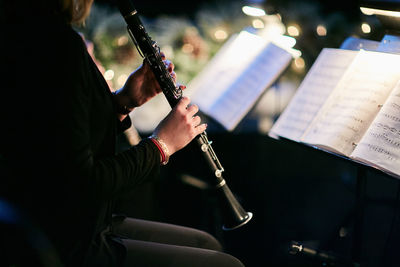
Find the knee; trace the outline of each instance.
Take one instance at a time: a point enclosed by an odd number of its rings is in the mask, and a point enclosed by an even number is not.
[[[232,255],[221,252],[216,252],[214,255],[208,258],[209,262],[205,265],[209,266],[228,267],[243,267],[245,266],[240,260],[233,256]]]
[[[221,252],[223,249],[221,244],[215,237],[210,234],[206,232],[202,231],[199,230],[196,238],[199,246],[201,248],[213,250]]]

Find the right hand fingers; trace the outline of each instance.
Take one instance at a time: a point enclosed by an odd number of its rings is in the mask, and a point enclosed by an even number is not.
[[[190,98],[185,96],[184,98],[183,96],[178,104],[179,106],[178,108],[182,109],[183,112],[183,109],[186,109],[187,115],[190,116],[194,116],[199,110],[198,106],[195,104],[190,105]]]
[[[199,135],[200,134],[206,130],[207,126],[207,125],[208,124],[204,123],[202,124],[201,124],[195,127],[196,134],[195,136]]]
[[[176,107],[183,116],[188,126],[188,127],[192,128],[192,134],[194,134],[193,137],[199,134],[204,131],[207,127],[207,125],[205,124],[201,124],[201,120],[200,116],[196,115],[196,114],[199,110],[198,106],[195,104],[190,105],[190,98],[185,96],[181,98],[181,99],[178,103],[177,107]]]
[[[193,117],[199,110],[198,106],[194,104],[191,105],[187,107],[188,116]]]
[[[188,109],[187,108],[190,103],[190,98],[186,96],[185,96],[181,98],[177,105],[177,109],[179,109],[183,111],[184,109]]]
[[[206,130],[207,126],[207,124],[203,123],[202,125],[201,122],[201,118],[197,115],[193,117],[194,132],[194,136],[196,136],[200,134],[201,133]]]

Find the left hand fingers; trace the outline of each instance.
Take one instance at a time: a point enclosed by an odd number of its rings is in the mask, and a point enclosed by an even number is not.
[[[171,72],[170,75],[175,83],[176,83],[177,77],[176,73],[175,72]]]
[[[166,59],[166,57],[164,52],[160,52],[161,59],[164,60]]]
[[[175,66],[174,65],[172,62],[173,61],[168,60],[164,60],[164,63],[168,71],[171,73],[173,72]]]
[[[176,83],[177,79],[177,76],[175,72],[174,71],[174,67],[175,67],[173,63],[169,60],[164,60],[165,67],[166,67],[171,76],[175,83]]]

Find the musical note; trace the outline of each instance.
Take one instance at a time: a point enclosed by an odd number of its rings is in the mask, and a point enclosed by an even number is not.
[[[369,164],[375,167],[400,175],[400,112],[400,82],[398,82],[379,112],[368,129],[357,147],[351,155],[352,158]]]

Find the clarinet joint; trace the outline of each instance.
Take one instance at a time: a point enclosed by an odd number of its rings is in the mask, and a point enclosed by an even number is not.
[[[211,145],[213,141],[209,141],[205,132],[204,131],[201,135],[200,133],[200,137],[202,141],[201,149],[204,153],[208,153],[212,160],[215,165],[216,169],[214,173],[217,178],[221,178],[222,177],[222,173],[224,170],[224,169],[217,157]]]

